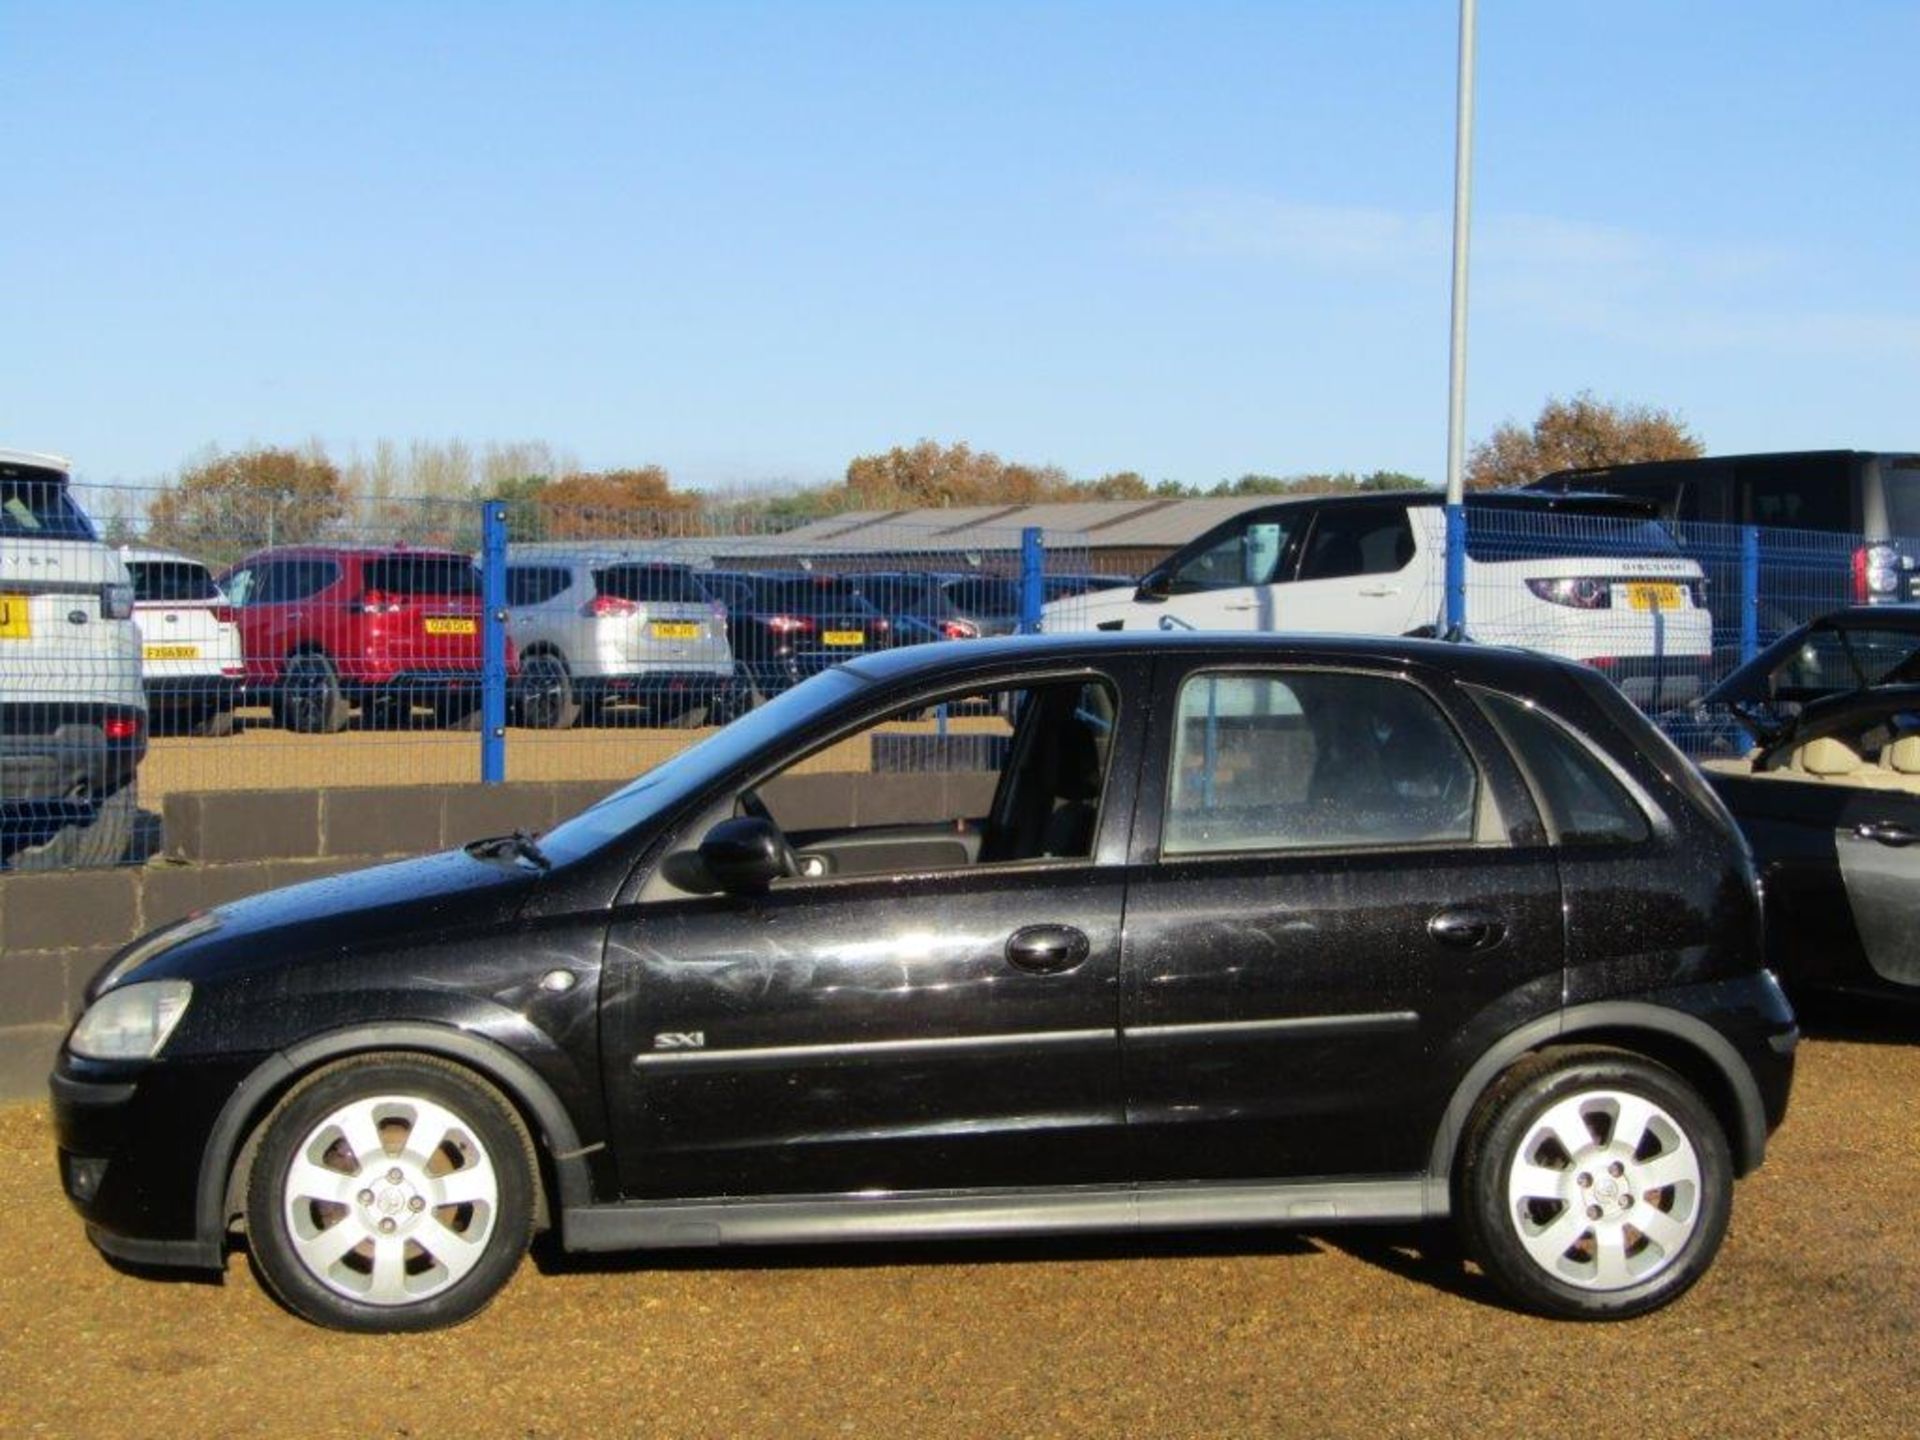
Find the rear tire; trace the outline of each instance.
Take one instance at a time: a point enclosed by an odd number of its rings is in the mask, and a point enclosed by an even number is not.
[[[1566,1319],[1617,1319],[1644,1314],[1677,1299],[1707,1270],[1724,1237],[1731,1211],[1732,1168],[1728,1144],[1719,1122],[1697,1092],[1675,1073],[1629,1052],[1593,1047],[1542,1052],[1515,1065],[1489,1090],[1469,1124],[1458,1179],[1456,1213],[1467,1248],[1494,1282],[1517,1302],[1539,1313]]]
[[[268,1117],[248,1178],[246,1204],[249,1241],[256,1269],[273,1293],[299,1316],[334,1329],[381,1333],[427,1330],[457,1324],[482,1310],[509,1280],[531,1240],[537,1170],[531,1139],[510,1104],[493,1087],[462,1068],[434,1057],[390,1054],[355,1057],[310,1078],[288,1094]]]
[[[307,652],[291,656],[286,663],[275,705],[276,715],[283,727],[296,733],[331,734],[346,729],[352,708],[342,692],[337,673],[329,657],[317,652]]]

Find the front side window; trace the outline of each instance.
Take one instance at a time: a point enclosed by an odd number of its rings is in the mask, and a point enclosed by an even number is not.
[[[1474,840],[1479,789],[1478,774],[1462,743],[1433,700],[1409,682],[1386,677],[1332,672],[1291,672],[1283,674],[1204,674],[1188,678],[1179,692],[1162,851],[1167,855],[1460,843]]]
[[[1484,693],[1481,700],[1520,761],[1557,843],[1565,845],[1618,845],[1645,840],[1651,831],[1644,813],[1604,764],[1558,720],[1532,706],[1506,696]]]
[[[1178,562],[1169,574],[1167,592],[1174,595],[1271,584],[1282,580],[1290,542],[1299,523],[1270,513],[1242,520],[1194,554]]]

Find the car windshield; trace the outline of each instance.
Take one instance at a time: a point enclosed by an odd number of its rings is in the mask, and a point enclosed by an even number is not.
[[[206,567],[194,561],[136,561],[128,561],[136,601],[157,603],[211,601],[220,599],[221,595]]]
[[[461,556],[422,554],[371,559],[365,562],[363,569],[363,585],[368,590],[407,595],[478,595],[480,591],[479,572],[472,562]]]
[[[1885,457],[1881,462],[1889,528],[1893,537],[1920,538],[1920,456]]]
[[[1010,580],[981,578],[957,581],[947,586],[947,594],[958,609],[969,614],[1012,617],[1020,612],[1020,597],[1018,584]]]
[[[1673,535],[1661,521],[1617,502],[1529,504],[1470,499],[1465,507],[1467,554],[1480,563],[1572,557],[1643,558],[1681,558],[1682,553]]]
[[[1824,695],[1888,684],[1908,684],[1920,681],[1920,635],[1910,630],[1856,627],[1812,630],[1772,668],[1769,684],[1775,699],[1804,702]]]
[[[92,523],[70,497],[63,476],[54,471],[0,465],[0,535],[52,539],[92,541],[98,539]]]
[[[708,603],[689,571],[680,566],[638,563],[612,566],[593,572],[598,594],[636,602],[699,604]]]
[[[541,847],[556,865],[580,858],[674,809],[761,750],[787,740],[821,714],[869,683],[843,670],[828,670],[785,692],[638,776],[632,782],[541,837]]]
[[[758,607],[766,611],[809,613],[858,610],[862,608],[859,589],[853,581],[839,577],[776,577],[756,578],[753,582]]]

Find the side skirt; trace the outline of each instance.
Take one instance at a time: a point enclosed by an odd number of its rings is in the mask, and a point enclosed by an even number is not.
[[[1440,1218],[1426,1204],[1423,1176],[1379,1180],[1101,1186],[1048,1190],[1007,1189],[909,1194],[811,1196],[742,1200],[662,1201],[573,1208],[563,1211],[561,1233],[565,1249],[584,1252],[767,1244],[975,1238],[1089,1232],[1276,1225],[1305,1226]]]

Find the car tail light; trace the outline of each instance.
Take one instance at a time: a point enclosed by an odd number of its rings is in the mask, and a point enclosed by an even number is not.
[[[1685,582],[1692,606],[1696,609],[1708,609],[1707,594],[1709,581],[1704,578]]]
[[[141,717],[136,713],[118,713],[108,715],[104,720],[103,729],[107,739],[113,741],[124,741],[138,739],[141,729]]]
[[[1550,603],[1581,609],[1602,609],[1611,607],[1611,587],[1607,582],[1590,577],[1529,578],[1525,583],[1534,596]]]
[[[889,631],[891,627],[890,622],[885,618],[881,617],[873,620],[871,623],[872,628],[883,633]]]
[[[808,633],[814,629],[813,622],[807,618],[781,614],[769,617],[766,622],[768,628],[777,634]]]
[[[637,613],[639,607],[635,601],[602,594],[583,605],[582,614],[590,618],[610,618],[631,616]]]
[[[1874,603],[1898,598],[1899,576],[1894,548],[1885,544],[1870,544],[1855,548],[1852,558],[1853,598],[1858,603]]]
[[[715,600],[711,605],[711,614],[715,622],[724,624],[728,618],[728,610],[725,604]]]
[[[210,607],[210,611],[213,621],[220,625],[231,625],[236,623],[236,612],[233,606],[226,604],[215,604]]]
[[[368,590],[362,594],[355,608],[366,614],[389,614],[398,613],[402,608],[402,600],[398,597],[379,590]]]
[[[941,622],[940,629],[945,638],[956,639],[978,638],[980,633],[977,626],[967,621],[950,619]]]

